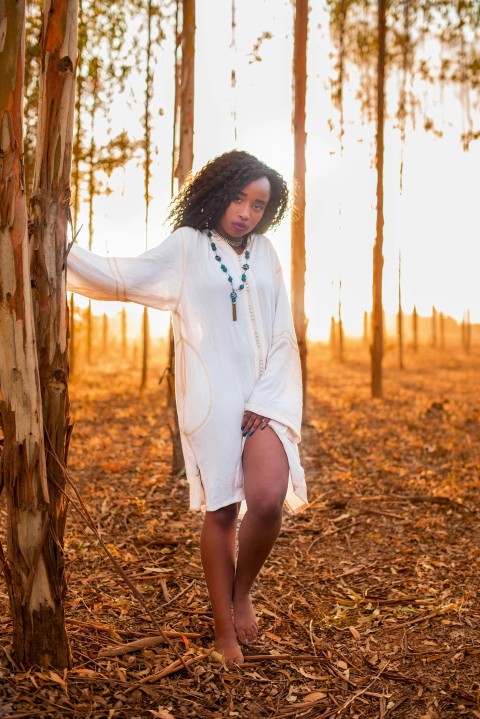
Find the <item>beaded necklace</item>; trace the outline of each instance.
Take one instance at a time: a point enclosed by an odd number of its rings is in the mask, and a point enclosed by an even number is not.
[[[237,296],[237,292],[244,289],[247,278],[246,271],[250,268],[246,261],[242,266],[243,272],[241,276],[242,283],[238,286],[237,290],[234,289],[233,284],[233,277],[229,274],[226,266],[222,263],[222,259],[217,252],[217,246],[212,240],[212,232],[208,230],[207,235],[209,238],[211,248],[215,254],[215,259],[221,263],[220,267],[223,272],[227,273],[227,279],[231,286],[230,296],[232,304],[232,317],[233,321],[237,320],[236,304]],[[250,256],[249,250],[245,250],[245,259],[248,260]]]

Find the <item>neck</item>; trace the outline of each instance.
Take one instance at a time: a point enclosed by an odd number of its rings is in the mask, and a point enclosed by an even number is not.
[[[245,246],[247,241],[247,237],[235,238],[231,238],[222,234],[216,229],[212,231],[221,239],[228,243],[231,247],[236,248]]]

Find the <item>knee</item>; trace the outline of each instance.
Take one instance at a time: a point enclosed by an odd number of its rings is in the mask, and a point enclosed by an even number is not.
[[[257,497],[255,501],[250,503],[247,510],[254,515],[256,519],[264,524],[271,525],[281,521],[284,499],[283,495],[275,494],[265,494],[260,497]]]
[[[219,529],[229,529],[235,522],[238,515],[238,508],[236,504],[232,504],[207,513],[206,518],[208,521],[214,523]]]

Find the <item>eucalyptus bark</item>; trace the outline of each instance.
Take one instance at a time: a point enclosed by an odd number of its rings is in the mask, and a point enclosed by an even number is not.
[[[65,628],[64,601],[66,590],[64,536],[68,505],[64,492],[65,484],[64,468],[67,464],[69,440],[72,428],[68,390],[69,365],[68,360],[68,308],[66,290],[66,262],[67,232],[70,223],[70,177],[73,137],[77,49],[78,0],[44,0],[41,45],[41,66],[36,154],[30,213],[32,231],[30,253],[37,346],[45,434],[47,478],[50,497],[48,533],[45,542],[45,553],[48,558],[51,590],[55,600],[56,612],[45,632],[45,652],[52,651],[51,662],[57,668],[71,665],[71,656]]]
[[[4,435],[4,448],[1,464],[1,481],[5,488],[7,508],[7,561],[3,568],[8,587],[13,624],[13,642],[16,661],[24,665],[67,667],[70,663],[70,653],[65,628],[63,604],[64,592],[63,532],[65,500],[60,498],[49,481],[53,464],[51,454],[45,451],[44,426],[55,451],[60,449],[54,429],[55,425],[69,426],[63,411],[58,412],[66,386],[61,367],[56,364],[58,345],[50,331],[53,325],[57,334],[62,336],[62,351],[66,353],[66,300],[64,271],[64,253],[60,252],[62,309],[56,314],[49,293],[42,295],[41,275],[47,276],[55,268],[57,257],[54,251],[38,248],[35,254],[41,270],[35,278],[40,284],[35,291],[41,302],[32,304],[27,225],[27,213],[23,171],[23,89],[25,29],[25,2],[6,0],[0,4],[0,25],[4,33],[0,36],[0,188],[0,404]],[[40,102],[45,101],[45,85],[50,70],[61,84],[60,75],[73,75],[70,52],[74,58],[76,38],[71,26],[76,16],[66,17],[66,3],[59,2],[53,10],[47,1],[43,18]],[[68,150],[55,134],[56,120],[55,105],[48,105],[48,116],[39,117],[38,136],[41,145],[42,121],[51,131],[47,172],[51,180]],[[56,225],[54,213],[46,212],[45,223],[49,228]],[[69,38],[57,48],[56,41],[60,36]],[[53,367],[53,373],[44,372],[48,363]],[[44,337],[37,332],[40,325],[45,330]],[[42,341],[41,347],[36,345],[36,334]],[[39,367],[37,352],[44,361]],[[42,408],[41,387],[45,395]],[[55,461],[54,473],[60,474]],[[58,277],[54,270],[54,287]],[[65,430],[61,442],[65,446]]]
[[[382,370],[384,334],[382,291],[383,268],[384,194],[383,180],[384,160],[384,121],[385,99],[385,70],[386,48],[386,10],[387,0],[378,0],[378,53],[377,76],[377,115],[376,148],[377,198],[376,221],[376,237],[373,252],[373,295],[372,318],[371,371],[371,389],[372,397],[379,398],[383,396],[382,381]]]
[[[306,324],[305,309],[305,279],[306,267],[305,244],[305,188],[306,166],[305,154],[306,146],[306,96],[307,74],[308,1],[309,0],[296,0],[295,5],[293,67],[293,114],[295,206],[292,214],[291,229],[291,294],[293,319],[301,359],[304,415],[306,406],[307,364]]]

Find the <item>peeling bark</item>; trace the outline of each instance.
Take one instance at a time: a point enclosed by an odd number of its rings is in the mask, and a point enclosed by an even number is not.
[[[68,313],[66,299],[66,241],[69,218],[70,189],[69,180],[72,145],[77,35],[77,0],[62,0],[56,3],[46,0],[43,7],[41,49],[41,69],[35,165],[32,195],[30,202],[30,253],[28,249],[26,206],[23,182],[22,96],[23,92],[24,3],[6,2],[7,33],[17,33],[8,39],[9,57],[0,54],[0,77],[10,77],[12,60],[16,63],[15,83],[10,95],[1,92],[0,247],[0,312],[2,413],[5,437],[2,471],[7,497],[8,521],[7,559],[11,580],[9,587],[14,627],[14,650],[17,661],[25,665],[68,667],[72,661],[65,627],[64,602],[66,588],[63,543],[67,506],[63,493],[64,477],[58,462],[66,463],[71,425],[69,416],[67,339],[68,333]]]
[[[46,632],[41,629],[50,626],[50,617],[56,613],[57,585],[50,579],[48,545],[52,538],[50,526],[51,500],[47,480],[43,427],[43,418],[30,281],[26,203],[23,171],[23,92],[25,33],[25,2],[10,1],[0,3],[0,25],[2,29],[2,49],[0,53],[0,76],[2,80],[0,92],[0,393],[0,407],[4,437],[4,445],[1,461],[1,482],[5,488],[7,509],[7,553],[1,552],[7,584],[13,621],[13,641],[16,660],[23,664],[49,664],[55,654],[57,637],[49,633],[49,642],[45,642]]]
[[[54,608],[48,618],[39,618],[35,634],[44,638],[45,646],[52,648],[49,662],[57,667],[68,667],[71,663],[71,655],[65,628],[64,599],[66,592],[65,563],[63,546],[67,509],[67,502],[62,491],[65,485],[61,464],[66,466],[71,428],[68,391],[68,309],[66,293],[66,247],[68,226],[70,222],[70,182],[75,96],[75,74],[77,58],[77,34],[78,0],[46,1],[43,8],[41,46],[41,68],[36,155],[30,213],[32,231],[30,247],[31,272],[40,382],[45,436],[47,480],[50,497],[49,524],[45,545],[45,560]]]

